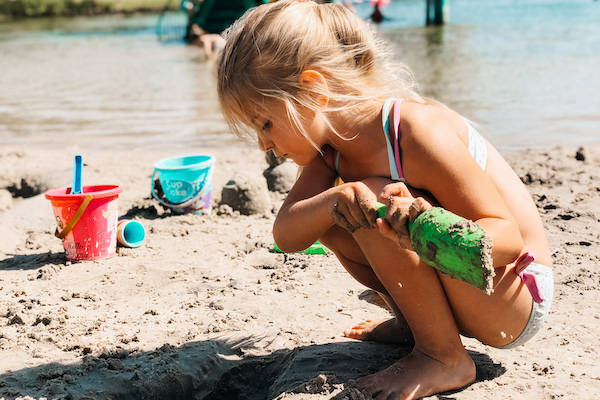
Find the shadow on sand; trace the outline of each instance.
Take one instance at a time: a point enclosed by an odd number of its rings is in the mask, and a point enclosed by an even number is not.
[[[27,270],[36,269],[50,264],[55,265],[65,265],[66,261],[66,256],[64,252],[55,253],[49,252],[43,252],[45,253],[28,254],[24,255],[14,254],[8,254],[9,257],[2,260],[0,260],[0,271],[5,270]]]
[[[145,200],[145,203],[140,205],[135,205],[128,209],[126,213],[121,216],[120,219],[133,219],[137,217],[149,220],[159,219],[166,218],[170,217],[174,215],[169,209],[165,210],[161,205],[157,204],[148,204],[149,202]]]
[[[147,352],[132,352],[120,349],[95,356],[83,356],[80,362],[72,365],[52,363],[10,372],[0,375],[0,397],[4,396],[7,400],[26,395],[37,397],[81,399],[197,399],[216,400],[233,399],[256,400],[272,399],[284,393],[315,393],[329,399],[328,394],[345,382],[382,369],[409,352],[411,348],[366,342],[353,341],[303,346],[292,349],[269,350],[278,336],[274,334],[258,338],[230,335],[199,342],[191,342],[176,348],[167,344],[155,350]],[[477,366],[477,382],[496,378],[507,370],[482,353],[469,351]],[[334,398],[339,399],[346,398],[343,391]],[[314,379],[323,374],[327,379]]]

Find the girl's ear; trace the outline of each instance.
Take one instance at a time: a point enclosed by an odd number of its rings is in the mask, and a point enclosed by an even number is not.
[[[302,72],[299,77],[299,83],[307,93],[310,96],[323,108],[327,106],[329,101],[327,81],[321,73],[315,70],[308,69]]]

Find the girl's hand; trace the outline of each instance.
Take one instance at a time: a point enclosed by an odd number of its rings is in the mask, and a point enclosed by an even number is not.
[[[412,246],[408,226],[409,221],[413,221],[424,211],[432,207],[430,203],[422,197],[414,198],[412,194],[404,183],[400,182],[386,185],[379,197],[383,202],[388,204],[385,219],[378,218],[376,222],[381,234],[397,243],[404,249],[412,250]]]
[[[374,206],[376,197],[372,191],[362,182],[350,182],[339,186],[330,209],[330,215],[332,216],[334,223],[352,233],[360,228],[371,229],[376,228],[376,220],[378,216]]]

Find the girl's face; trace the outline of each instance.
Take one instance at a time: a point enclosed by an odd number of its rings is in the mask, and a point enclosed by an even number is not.
[[[274,154],[278,157],[283,157],[291,159],[297,164],[301,166],[309,164],[319,153],[315,147],[296,129],[294,124],[288,118],[284,106],[280,105],[272,108],[273,112],[267,116],[256,116],[252,121],[257,134],[259,148],[263,151],[273,150]],[[303,127],[311,139],[316,143],[320,149],[325,142],[324,139],[326,134],[324,125],[321,120],[312,113],[300,111],[301,120],[305,123]]]

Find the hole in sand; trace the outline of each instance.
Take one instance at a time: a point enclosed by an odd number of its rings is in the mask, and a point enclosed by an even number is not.
[[[24,177],[8,186],[5,189],[9,191],[14,198],[20,197],[25,198],[33,197],[42,193],[49,189],[46,184],[45,184],[38,179],[33,177]]]
[[[127,400],[148,399],[193,399],[216,400],[229,399],[260,400],[268,398],[285,398],[294,394],[311,393],[327,398],[334,394],[336,399],[354,398],[340,384],[386,367],[410,352],[410,347],[384,345],[371,342],[344,342],[307,345],[282,349],[274,332],[255,337],[233,332],[227,336],[189,343],[176,347],[166,344],[154,350],[139,352],[118,347],[95,356],[90,348],[70,347],[68,351],[80,351],[83,357],[79,363],[61,364],[54,362],[0,374],[0,381],[7,383],[0,387],[0,397],[25,393],[34,396],[51,393],[57,398],[115,398]],[[477,381],[492,379],[502,375],[507,370],[500,364],[496,363],[485,354],[469,351],[477,366]]]

